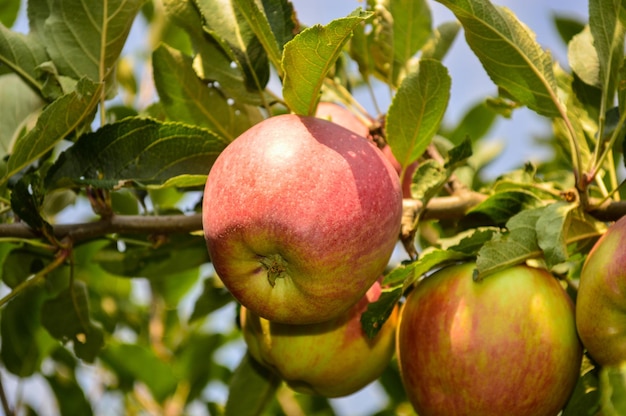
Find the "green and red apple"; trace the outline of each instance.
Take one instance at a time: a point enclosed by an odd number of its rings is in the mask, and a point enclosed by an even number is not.
[[[236,139],[219,155],[208,176],[203,199],[203,228],[213,266],[226,287],[241,304],[263,318],[277,322],[295,324],[309,324],[335,319],[358,302],[385,269],[397,241],[401,223],[402,197],[398,175],[376,146],[370,141],[332,122],[313,117],[304,117],[290,114],[271,117],[252,127]]]
[[[610,227],[596,243],[588,255],[583,266],[581,273],[576,305],[576,314],[578,331],[582,341],[589,354],[599,365],[618,365],[626,363],[626,217],[622,217]]]
[[[340,317],[326,322],[308,325],[294,325],[275,323],[259,317],[245,308],[241,308],[241,321],[243,334],[251,356],[259,362],[274,371],[294,390],[301,393],[331,397],[341,397],[354,393],[379,378],[390,362],[394,352],[395,334],[398,316],[397,305],[374,338],[369,338],[362,329],[360,320],[369,303],[377,300],[381,292],[380,282],[375,282],[360,301]]]
[[[582,356],[582,348],[576,332],[573,303],[556,278],[546,270],[520,265],[489,275],[480,281],[473,281],[474,262],[446,267],[423,279],[408,296],[402,310],[398,329],[397,352],[403,383],[409,399],[420,416],[452,416],[459,415],[556,416],[565,405],[578,380]]]

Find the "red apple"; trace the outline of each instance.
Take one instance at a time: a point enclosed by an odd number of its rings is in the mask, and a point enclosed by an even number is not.
[[[348,109],[338,104],[330,102],[320,102],[317,107],[315,116],[332,122],[350,130],[359,135],[366,138],[370,135],[369,128],[361,120]]]
[[[385,269],[397,240],[401,222],[402,198],[398,176],[379,150],[373,143],[334,123],[317,118],[292,115],[282,115],[267,119],[249,129],[235,140],[220,154],[209,173],[203,198],[203,227],[211,260],[219,277],[241,304],[263,318],[282,323],[309,324],[336,318],[357,302]]]
[[[622,218],[612,225],[596,243],[589,254],[582,268],[576,306],[577,327],[582,341],[592,358],[601,365],[618,365],[626,362],[626,216]]]
[[[394,352],[394,342],[398,315],[397,306],[375,337],[370,339],[363,331],[360,320],[369,303],[377,300],[381,292],[381,285],[376,281],[362,299],[348,311],[338,318],[322,323],[307,325],[293,325],[274,323],[259,317],[244,308],[241,311],[242,330],[251,356],[267,367],[273,370],[294,390],[302,393],[332,397],[339,397],[351,394],[361,389],[378,378],[390,362]]]
[[[340,105],[330,102],[320,102],[317,108],[316,117],[329,120],[346,128],[364,137],[369,137],[370,133],[369,128],[348,109]],[[418,166],[418,162],[413,162],[406,170],[404,178],[402,182],[403,196],[406,198],[411,198],[411,185],[413,176]],[[399,175],[402,173],[402,166],[397,160],[393,154],[389,146],[386,144],[380,149]]]
[[[488,276],[480,282],[474,282],[471,276],[476,264],[470,263],[447,267],[424,279],[408,296],[402,311],[398,329],[397,352],[403,383],[409,399],[420,416],[463,415],[556,416],[566,403],[579,377],[582,349],[576,332],[573,303],[555,278],[545,270],[520,265]]]

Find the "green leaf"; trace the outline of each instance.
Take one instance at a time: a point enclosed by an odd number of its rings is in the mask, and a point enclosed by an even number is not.
[[[102,329],[91,321],[90,317],[87,287],[84,282],[75,280],[72,285],[54,297],[45,301],[41,308],[41,323],[53,337],[63,342],[72,341],[76,355],[87,362],[93,362],[104,345],[104,337]]]
[[[231,58],[243,71],[245,84],[249,90],[263,91],[269,79],[269,68],[267,56],[262,44],[242,14],[237,4],[232,1],[208,0],[193,0],[202,16],[205,31],[223,45]]]
[[[221,283],[216,277],[211,277],[204,280],[203,285],[203,290],[196,300],[193,311],[188,322],[192,322],[208,315],[218,309],[233,301],[234,299],[230,293]]]
[[[272,401],[277,390],[281,382],[278,376],[262,366],[246,353],[235,371],[229,385],[229,395],[226,404],[224,416],[254,416],[261,415],[268,404]]]
[[[450,133],[445,135],[451,142],[456,144],[469,137],[472,143],[474,143],[485,136],[487,132],[491,129],[498,115],[485,101],[481,101],[470,108],[465,114],[462,119]]]
[[[438,192],[441,186],[447,179],[447,172],[438,162],[431,159],[429,159],[419,164],[413,176],[411,186],[411,198],[419,200],[423,202],[427,201]]]
[[[514,215],[526,209],[536,207],[541,205],[541,200],[531,192],[520,189],[516,190],[500,191],[495,193],[479,204],[468,211],[466,221],[500,225],[505,223]]]
[[[182,175],[207,175],[214,161],[227,144],[226,140],[204,129],[176,123],[164,123],[150,119],[133,118],[106,125],[95,132],[83,135],[75,144],[63,153],[49,170],[45,183],[49,189],[76,184],[89,184],[99,187],[111,189],[131,181],[143,184],[160,184],[174,177]]]
[[[227,380],[232,374],[230,370],[222,365],[216,363],[216,360],[207,359],[207,357],[213,357],[215,352],[225,345],[230,340],[222,334],[214,333],[209,334],[199,331],[196,332],[192,332],[181,342],[175,352],[175,358],[172,362],[177,378],[185,381],[189,383],[189,394],[186,399],[189,401],[200,396],[206,389],[208,383],[212,380]],[[222,414],[212,412],[209,414]]]
[[[143,347],[137,344],[128,344],[117,342],[111,342],[103,351],[100,358],[116,375],[122,386],[131,389],[135,381],[143,382],[150,390],[155,399],[160,403],[175,392],[179,381],[175,375],[174,370],[170,363],[165,362],[159,359],[155,354],[153,350]]]
[[[560,36],[562,41],[567,45],[575,35],[582,31],[585,25],[579,20],[567,15],[557,15],[559,14],[553,16],[554,23],[557,30]]]
[[[39,318],[39,308],[43,300],[42,290],[32,289],[17,297],[5,306],[2,311],[2,318],[0,322],[0,336],[2,340],[0,355],[4,367],[10,372],[20,377],[27,377],[38,371],[42,359],[45,354],[38,340],[42,331]]]
[[[41,212],[45,196],[39,171],[35,171],[25,174],[15,185],[11,197],[11,207],[14,213],[17,215],[32,228],[52,239],[53,233],[51,225],[42,217]]]
[[[391,86],[396,87],[400,84],[404,75],[409,72],[408,64],[417,51],[425,45],[432,33],[432,20],[430,10],[426,1],[422,0],[415,1],[409,0],[387,0],[376,2],[375,6],[371,6],[376,13],[372,22],[372,30],[367,39],[368,49],[367,53],[372,56],[372,62],[376,75]]]
[[[600,399],[598,372],[593,367],[587,358],[584,356],[581,374],[573,391],[571,396],[563,410],[562,416],[586,416],[598,414],[600,407],[599,403]]]
[[[44,103],[40,96],[33,90],[15,74],[5,74],[0,77],[0,159],[9,154],[14,143],[42,108]]]
[[[17,18],[20,7],[20,0],[10,0],[8,1],[4,1],[0,3],[0,24],[10,28],[14,23]]]
[[[90,121],[99,100],[99,92],[102,85],[97,85],[86,79],[78,82],[76,91],[65,95],[48,105],[41,114],[34,128],[16,142],[13,152],[8,161],[8,173],[0,179],[0,185],[6,182],[9,178],[29,164],[50,150],[58,143],[73,132],[84,123]]]
[[[615,90],[618,80],[618,72],[623,64],[624,56],[624,37],[626,30],[623,23],[620,19],[620,14],[625,13],[625,5],[623,0],[589,0],[589,25],[593,41],[597,54],[600,78],[604,96],[603,108],[607,109],[612,106],[615,94]]]
[[[448,104],[450,93],[451,81],[446,68],[437,60],[422,60],[419,66],[419,71],[408,74],[402,82],[389,108],[386,124],[387,141],[398,161],[405,168],[422,155],[438,130]]]
[[[273,14],[267,14],[255,0],[234,0],[234,6],[239,14],[244,17],[251,30],[252,30],[263,47],[273,65],[280,71],[282,71],[281,63],[282,53],[282,46],[284,46],[284,42],[280,45],[274,34],[268,18]],[[270,5],[281,7],[286,5],[286,3],[273,1]],[[290,18],[272,20],[279,24],[290,21]],[[285,33],[284,27],[280,32]],[[280,13],[278,17],[284,17]]]
[[[537,220],[536,224],[537,240],[539,247],[542,249],[548,268],[560,263],[564,262],[568,259],[567,242],[566,238],[570,228],[572,211],[576,209],[578,205],[562,202],[558,202],[546,206],[542,214]]]
[[[388,5],[392,18],[393,39],[392,43],[393,47],[392,77],[393,85],[398,85],[398,80],[402,79],[402,72],[406,69],[406,65],[409,61],[425,44],[432,32],[432,21],[430,9],[426,0],[390,0]]]
[[[124,45],[134,19],[142,4],[142,0],[111,0],[93,4],[78,0],[58,0],[49,3],[49,14],[46,18],[40,38],[60,74],[79,79],[86,77],[93,81],[103,81],[112,71]]]
[[[316,25],[303,30],[285,45],[283,52],[282,67],[285,72],[283,87],[283,98],[292,112],[302,115],[313,115],[316,109],[323,83],[326,76],[335,63],[342,51],[343,47],[351,36],[354,29],[362,22],[369,18],[372,14],[358,9],[347,17],[334,20],[324,26]]]
[[[52,374],[45,377],[50,387],[54,393],[58,407],[59,414],[68,415],[80,415],[89,416],[93,414],[90,402],[87,399],[81,387],[78,383],[73,372],[69,376],[63,367],[60,371],[56,371]]]
[[[195,54],[193,61],[193,68],[198,78],[206,82],[218,83],[221,89],[237,103],[259,105],[265,105],[273,99],[264,92],[257,89],[250,90],[245,86],[243,70],[237,65],[232,65],[233,59],[225,49],[228,45],[223,45],[204,31],[202,27],[202,16],[191,0],[165,0],[164,4],[168,18],[184,29],[189,35]]]
[[[22,79],[28,86],[41,95],[43,84],[39,77],[40,75],[36,67],[50,59],[44,47],[39,40],[34,36],[11,31],[4,26],[0,24],[0,63],[5,65]]]
[[[536,225],[539,218],[543,213],[545,207],[540,207],[523,211],[515,215],[505,224],[508,231],[504,234],[495,234],[493,238],[482,247],[478,253],[476,264],[475,279],[479,280],[494,272],[522,263],[528,259],[537,257],[542,254],[541,250],[537,242]]]
[[[458,34],[462,25],[457,21],[452,21],[450,22],[445,22],[440,25],[434,30],[429,39],[422,49],[421,59],[433,59],[441,61],[446,56]]]
[[[368,338],[374,338],[382,328],[385,323],[402,297],[403,291],[402,287],[383,290],[378,300],[369,304],[366,311],[361,316],[360,321],[363,329]]]
[[[553,63],[551,56],[541,48],[528,28],[520,22],[510,10],[495,6],[487,0],[437,0],[452,11],[463,25],[467,42],[480,61],[495,84],[502,88],[518,101],[532,110],[547,117],[560,116],[561,105],[558,100],[555,81],[552,67]]]
[[[207,175],[189,174],[183,174],[171,178],[160,184],[153,184],[147,185],[147,189],[153,190],[171,188],[184,188],[201,187],[205,185],[207,179]]]
[[[259,109],[245,104],[232,103],[215,85],[206,85],[196,74],[192,67],[192,59],[178,51],[166,45],[162,45],[153,52],[154,77],[156,89],[163,104],[166,113],[171,120],[207,128],[229,141],[234,140],[237,136],[250,127],[263,119]]]
[[[600,397],[602,408],[602,415],[616,416],[626,414],[626,365],[618,366],[604,366],[600,371]]]
[[[568,45],[568,60],[572,69],[581,80],[587,84],[592,86],[601,87],[602,83],[600,71],[600,64],[598,54],[594,45],[594,41],[588,25],[582,31],[574,36]]]
[[[95,254],[91,261],[99,264],[102,268],[110,273],[120,276],[133,277],[159,278],[159,276],[168,276],[195,268],[210,261],[203,236],[183,235],[173,235],[157,247],[135,245],[127,247],[125,251],[121,252],[117,249],[117,244],[111,243]]]

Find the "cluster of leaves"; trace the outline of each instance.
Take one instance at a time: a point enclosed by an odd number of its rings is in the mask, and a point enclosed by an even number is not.
[[[166,0],[154,3],[141,0],[112,0],[93,6],[77,0],[28,0],[28,34],[11,30],[21,2],[12,0],[0,8],[0,272],[6,295],[0,299],[0,358],[5,370],[21,380],[43,377],[50,386],[62,414],[92,414],[97,400],[88,394],[78,375],[87,364],[104,372],[97,383],[103,390],[121,392],[126,414],[142,408],[179,415],[198,403],[212,414],[282,414],[295,404],[308,414],[332,414],[330,401],[289,393],[245,356],[236,370],[217,359],[221,349],[241,340],[234,323],[226,331],[211,330],[215,312],[235,303],[211,273],[200,225],[199,195],[213,161],[226,146],[243,131],[267,117],[288,111],[313,116],[320,100],[340,101],[379,130],[404,169],[419,160],[413,179],[404,236],[406,247],[418,244],[421,255],[391,269],[384,279],[389,288],[363,318],[364,329],[373,334],[390,310],[424,274],[449,262],[476,258],[476,279],[488,278],[489,273],[524,261],[536,261],[564,278],[574,297],[579,268],[591,243],[606,229],[605,221],[623,214],[619,191],[626,98],[623,90],[626,11],[621,1],[589,0],[589,23],[559,18],[555,20],[568,49],[569,73],[536,42],[532,32],[509,11],[484,0],[438,0],[459,19],[434,28],[427,0],[366,1],[364,8],[322,26],[302,27],[288,0]],[[494,157],[481,144],[494,121],[524,106],[553,123],[554,159],[539,166],[529,164],[485,183],[480,170]],[[500,92],[471,109],[453,129],[442,125],[450,97],[451,79],[442,61],[460,32]],[[565,414],[592,414],[603,402],[605,410],[622,405],[610,395],[625,388],[616,368],[602,374],[589,363]],[[375,117],[366,113],[351,93],[355,88],[372,88],[372,83],[383,83],[393,97],[390,107]],[[123,53],[133,23],[147,21],[146,61],[135,67]],[[386,413],[407,405],[393,362],[380,381],[389,397]],[[225,408],[205,392],[211,382],[231,385]],[[159,99],[146,103],[136,70],[144,69]],[[88,212],[84,223],[58,224],[62,219],[76,216],[77,206]],[[22,399],[2,403],[7,414]],[[142,302],[135,297],[138,286],[149,300]],[[181,313],[183,303],[194,303],[189,314]],[[270,90],[274,77],[281,91]],[[384,126],[373,121],[384,115]]]

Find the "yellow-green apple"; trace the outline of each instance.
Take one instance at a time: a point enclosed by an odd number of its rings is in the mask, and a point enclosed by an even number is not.
[[[338,104],[331,102],[319,102],[316,112],[316,117],[326,119],[342,126],[364,137],[370,137],[370,132],[369,127],[362,121],[357,118],[350,110]],[[413,176],[418,166],[418,162],[413,162],[407,168],[402,182],[403,196],[406,198],[411,198],[411,194],[410,189]],[[385,144],[381,149],[383,153],[399,175],[402,175],[402,166],[393,154],[389,145]]]
[[[582,348],[576,332],[573,303],[556,279],[546,270],[520,265],[489,275],[480,281],[473,281],[474,262],[446,267],[425,278],[408,295],[402,310],[397,335],[397,353],[402,379],[408,397],[420,416],[461,415],[556,416],[565,405],[579,377],[582,354]]]
[[[294,390],[302,393],[330,397],[339,397],[351,394],[361,389],[378,378],[390,362],[394,352],[394,345],[398,314],[396,306],[377,334],[373,338],[369,338],[362,329],[360,318],[370,302],[377,300],[381,292],[380,282],[376,282],[359,302],[338,318],[321,323],[308,325],[292,325],[275,323],[259,317],[242,307],[240,314],[243,334],[251,356],[259,362],[274,371]]]
[[[281,323],[304,324],[320,322],[336,318],[357,302],[385,269],[398,238],[401,218],[402,198],[398,176],[379,150],[372,142],[330,121],[288,114],[268,118],[243,133],[221,153],[210,170],[205,188],[203,202],[203,227],[209,253],[217,274],[236,299],[244,306],[264,318]]]
[[[581,272],[576,304],[576,314],[578,331],[582,341],[588,352],[597,363],[603,365],[619,365],[626,362],[626,217],[623,217],[608,228],[604,235],[596,242],[586,259]]]

